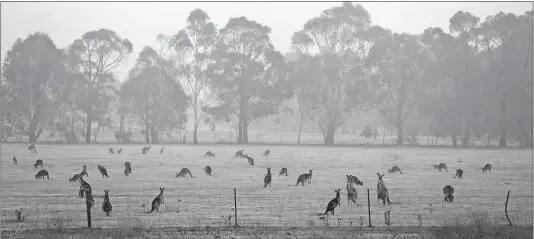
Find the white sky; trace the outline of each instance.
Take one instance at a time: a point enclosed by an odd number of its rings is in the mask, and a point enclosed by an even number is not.
[[[134,46],[134,52],[125,64],[116,70],[119,80],[123,80],[130,68],[134,65],[139,51],[145,46],[154,44],[156,37],[159,33],[172,34],[185,26],[188,13],[197,7],[206,11],[218,28],[222,28],[230,17],[244,16],[272,28],[271,39],[276,49],[286,53],[290,48],[291,34],[301,29],[306,20],[319,15],[321,11],[333,6],[339,6],[341,2],[290,2],[286,3],[264,2],[154,2],[34,2],[1,2],[1,46],[2,62],[7,51],[18,38],[25,38],[31,33],[40,31],[48,33],[59,49],[65,47],[87,31],[106,28],[116,31],[121,37],[130,39]],[[521,14],[532,9],[532,2],[362,2],[363,7],[369,12],[373,23],[396,32],[419,34],[429,27],[440,27],[448,31],[449,19],[459,10],[468,11],[484,20],[489,15],[494,15],[500,11]]]

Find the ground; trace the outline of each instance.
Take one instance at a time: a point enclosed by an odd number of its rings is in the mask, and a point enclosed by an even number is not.
[[[367,189],[369,189],[372,226],[385,227],[384,212],[391,209],[390,223],[394,226],[436,226],[452,219],[467,219],[474,213],[485,214],[493,224],[508,224],[503,213],[507,190],[511,190],[508,208],[509,219],[516,225],[532,225],[532,151],[525,149],[470,149],[397,147],[393,148],[301,146],[217,145],[166,145],[163,155],[159,154],[160,145],[153,145],[148,155],[131,155],[141,152],[141,145],[37,145],[38,154],[30,154],[26,144],[3,144],[1,150],[2,230],[11,231],[25,229],[85,227],[85,202],[77,197],[78,183],[68,183],[69,178],[81,171],[82,165],[87,164],[89,176],[86,181],[91,185],[96,196],[95,206],[91,210],[93,227],[104,228],[122,227],[135,228],[160,227],[220,227],[234,224],[234,189],[235,187],[239,226],[308,227],[327,226],[335,227],[366,227],[368,223]],[[365,185],[357,187],[358,194],[357,205],[347,207],[346,192],[346,174],[356,175]],[[382,173],[393,204],[385,206],[377,203],[376,192],[377,173]],[[341,204],[327,222],[316,215],[325,211],[327,203],[335,196],[334,189],[341,189]],[[165,188],[164,201],[158,213],[147,214],[151,202],[161,187]],[[39,171],[32,166],[38,158],[44,160],[44,167],[50,174],[50,180],[35,180],[34,175]],[[104,189],[108,190],[113,209],[111,217],[106,217],[101,208]],[[442,186],[451,184],[455,189],[454,203],[449,204],[443,202]],[[297,176],[309,170],[314,169],[311,184],[295,186]],[[232,156],[241,149],[255,158],[255,166],[248,165],[245,159],[236,159]],[[273,179],[271,187],[264,188],[263,180],[267,167],[272,167]],[[174,176],[184,167],[189,168],[195,178],[178,179]],[[123,173],[125,161],[132,162],[133,174],[125,177]],[[433,170],[432,164],[447,163],[449,172]],[[15,221],[14,211],[23,207],[24,222]],[[99,163],[108,169],[109,178],[103,178],[96,167]],[[387,169],[395,165],[399,166],[404,174],[388,174]],[[123,148],[121,155],[108,155],[108,147]],[[454,179],[456,168],[464,169],[464,179]],[[492,172],[482,174],[481,167],[488,163],[493,165]],[[208,164],[213,170],[212,176],[207,176],[201,169]],[[277,175],[282,166],[288,168],[289,177]],[[216,154],[215,158],[202,158],[208,149]],[[272,150],[268,159],[262,156],[266,149]],[[12,156],[18,156],[18,165],[12,163]]]

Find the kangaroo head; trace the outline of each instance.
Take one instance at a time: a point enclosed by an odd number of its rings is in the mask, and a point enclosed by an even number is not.
[[[347,179],[347,182],[349,182],[351,178],[352,175],[346,175]]]
[[[164,188],[160,188],[160,193],[163,194],[164,190]]]
[[[378,172],[377,174],[379,178],[379,182],[380,181],[384,180],[382,179],[384,175],[385,174],[380,175]]]
[[[336,189],[338,190],[335,190],[337,196],[339,196],[340,192],[340,189]]]
[[[311,175],[313,170],[314,169],[309,169],[309,174]]]
[[[99,170],[101,167],[101,165],[99,163],[97,167]]]
[[[267,167],[268,174],[269,172],[270,174],[271,168]]]

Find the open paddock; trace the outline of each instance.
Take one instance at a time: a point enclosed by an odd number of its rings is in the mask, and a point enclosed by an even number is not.
[[[328,201],[335,197],[334,189],[341,189],[341,204],[328,219],[329,226],[356,227],[368,225],[367,188],[370,192],[370,207],[373,226],[384,226],[384,211],[391,210],[391,224],[395,226],[439,225],[452,218],[467,218],[473,213],[487,213],[494,224],[508,224],[503,213],[507,190],[511,191],[508,209],[510,220],[515,224],[532,225],[532,153],[530,149],[502,150],[435,148],[364,148],[308,146],[210,145],[166,145],[163,155],[159,154],[160,145],[153,145],[148,155],[132,154],[141,152],[141,145],[37,145],[38,154],[30,154],[26,144],[3,144],[1,150],[2,230],[10,230],[67,227],[82,227],[86,225],[84,199],[77,198],[79,183],[69,183],[68,179],[87,165],[89,177],[84,179],[92,186],[95,202],[91,210],[93,227],[168,227],[227,226],[234,223],[234,187],[236,191],[238,225],[247,226],[309,227],[326,224],[316,214],[324,212]],[[357,205],[347,207],[346,178],[348,174],[356,175],[365,185],[356,187],[358,194]],[[377,203],[376,191],[377,173],[385,173],[384,180],[393,203],[385,206]],[[158,213],[148,214],[151,202],[158,193],[160,187],[165,187],[164,201]],[[50,174],[50,180],[35,180],[34,175],[39,171],[32,166],[38,158],[44,160],[44,167]],[[455,188],[454,202],[449,204],[443,201],[442,187],[448,183]],[[109,218],[102,211],[104,189],[108,190],[113,209]],[[297,177],[313,168],[312,184],[295,186]],[[246,159],[232,158],[240,148],[255,159],[255,166],[248,165]],[[266,167],[272,167],[272,187],[262,188]],[[189,168],[195,178],[178,179],[174,176],[184,167]],[[132,162],[133,174],[126,177],[123,173],[125,161]],[[432,164],[447,163],[449,172],[433,170]],[[99,163],[108,169],[109,178],[103,178],[96,167]],[[15,221],[15,209],[23,208],[24,221]],[[121,155],[108,155],[108,147],[123,148]],[[388,174],[388,169],[395,165],[399,166],[404,174]],[[494,165],[491,173],[482,173],[481,167],[488,163]],[[456,168],[464,169],[464,179],[454,179]],[[202,169],[206,165],[213,167],[212,177],[205,175]],[[215,153],[216,158],[202,158],[207,149]],[[277,175],[282,166],[288,169],[288,177]],[[271,149],[271,154],[266,160],[262,155],[266,149]],[[18,164],[13,164],[12,156],[17,156]]]

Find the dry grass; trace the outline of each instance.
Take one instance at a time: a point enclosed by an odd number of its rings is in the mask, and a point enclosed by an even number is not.
[[[227,215],[234,215],[233,188],[237,188],[238,221],[241,226],[321,227],[325,224],[315,214],[323,212],[329,200],[335,196],[334,189],[342,188],[342,200],[335,217],[330,220],[330,227],[340,226],[348,228],[352,217],[353,227],[359,227],[360,216],[364,216],[365,227],[368,221],[366,188],[370,189],[373,226],[384,226],[383,213],[390,209],[392,226],[419,226],[418,218],[421,214],[423,226],[431,226],[453,216],[468,215],[471,210],[489,211],[489,216],[499,219],[497,224],[505,223],[503,209],[506,191],[512,191],[508,209],[512,221],[517,224],[532,224],[532,197],[517,197],[518,194],[532,195],[532,150],[497,150],[398,148],[335,148],[321,147],[271,146],[271,156],[267,159],[261,157],[267,146],[254,146],[220,145],[216,146],[166,145],[164,156],[159,155],[160,145],[152,145],[152,151],[147,155],[129,155],[140,152],[142,145],[37,145],[38,154],[31,154],[26,150],[27,145],[4,144],[1,151],[2,203],[2,228],[8,230],[24,224],[24,229],[51,228],[56,226],[41,223],[66,215],[72,219],[63,227],[70,228],[86,226],[84,199],[77,198],[78,184],[68,182],[68,178],[81,170],[83,163],[88,165],[89,181],[96,196],[95,205],[92,209],[93,227],[126,228],[130,231],[153,227],[219,227],[228,225]],[[357,175],[364,183],[364,187],[358,186],[357,206],[347,207],[345,188],[345,174]],[[376,204],[376,176],[377,172],[386,173],[384,180],[394,204],[386,206]],[[43,159],[45,168],[50,172],[51,180],[35,180],[33,164],[37,158]],[[158,213],[147,214],[152,200],[159,192],[158,187],[165,187],[165,202]],[[101,210],[103,189],[110,189],[110,199],[113,206],[111,217],[106,217]],[[444,204],[441,189],[446,183],[455,186],[455,199],[453,204]],[[233,159],[234,152],[242,148],[256,159],[256,166],[249,166],[244,159]],[[295,186],[297,176],[314,168],[312,182],[303,186]],[[263,188],[263,179],[267,167],[273,167],[273,187]],[[174,175],[184,167],[188,167],[196,178],[176,179]],[[15,208],[23,208],[27,219],[22,222],[12,222]],[[446,162],[450,172],[435,172],[430,165]],[[133,174],[127,177],[122,173],[125,161],[132,162]],[[405,174],[389,175],[386,170],[397,164]],[[97,168],[98,163],[108,168],[109,178],[102,178]],[[107,155],[107,147],[123,148],[122,155]],[[483,174],[480,169],[486,163],[494,164],[492,172]],[[464,179],[453,179],[456,168],[464,169]],[[201,170],[207,164],[213,168],[213,176],[209,177]],[[278,169],[287,166],[289,177],[278,176]],[[216,158],[201,158],[208,149],[215,153]],[[15,154],[19,160],[18,165],[13,165],[11,159]]]

